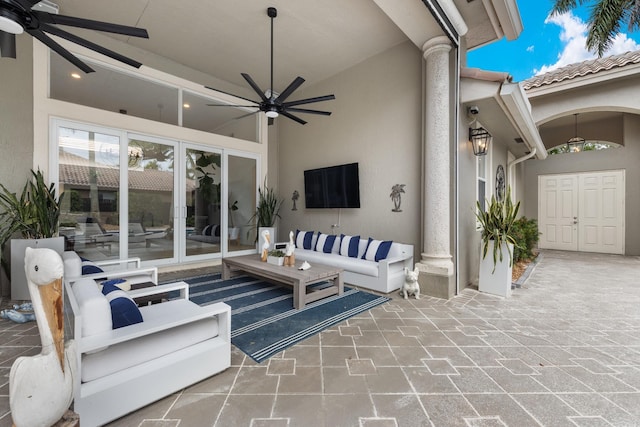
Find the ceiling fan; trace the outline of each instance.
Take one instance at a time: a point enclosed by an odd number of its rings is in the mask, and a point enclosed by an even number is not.
[[[267,14],[271,20],[271,73],[270,88],[265,92],[259,87],[249,74],[245,73],[241,73],[242,76],[256,93],[260,96],[260,101],[256,101],[236,95],[228,94],[248,101],[254,104],[250,105],[207,104],[211,106],[248,107],[259,108],[256,112],[248,114],[254,114],[262,110],[269,119],[269,124],[273,124],[273,119],[281,115],[297,122],[303,125],[308,122],[291,113],[301,113],[322,115],[329,116],[332,112],[300,108],[297,106],[335,99],[334,94],[286,102],[286,101],[293,92],[305,82],[303,78],[298,76],[279,94],[273,90],[273,25],[274,19],[277,15],[277,9],[274,7],[268,7]],[[222,91],[209,87],[206,88],[226,93]]]
[[[42,0],[0,0],[0,57],[16,58],[16,35],[24,32],[28,33],[86,73],[95,71],[55,41],[45,33],[55,35],[134,67],[138,68],[143,64],[63,30],[53,25],[61,25],[144,38],[150,37],[145,29],[74,17],[66,16],[35,9],[33,8]]]

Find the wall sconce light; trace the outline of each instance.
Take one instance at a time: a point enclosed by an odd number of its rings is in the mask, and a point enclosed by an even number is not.
[[[469,141],[472,143],[474,155],[479,156],[486,155],[490,140],[491,140],[491,135],[485,128],[480,127],[478,128],[469,128]]]

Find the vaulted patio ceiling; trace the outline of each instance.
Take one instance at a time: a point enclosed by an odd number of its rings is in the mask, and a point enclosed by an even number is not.
[[[265,13],[268,6],[278,7],[278,16],[275,21],[275,88],[284,87],[298,75],[304,77],[309,85],[327,78],[409,39],[417,43],[415,38],[407,36],[408,28],[401,29],[383,10],[385,1],[374,0],[295,0],[218,0],[214,1],[194,0],[116,0],[104,1],[56,0],[62,14],[143,27],[149,31],[150,40],[111,36],[128,44],[170,59],[178,63],[242,87],[246,85],[239,73],[247,72],[263,87],[268,86],[269,72],[269,19]],[[471,48],[505,36],[510,37],[521,28],[514,0],[439,0],[457,9],[469,28],[467,44]],[[426,35],[438,35],[443,33],[425,5],[420,0],[405,0],[417,13],[412,12],[413,25]],[[95,39],[95,33],[81,30],[73,30],[90,39]]]

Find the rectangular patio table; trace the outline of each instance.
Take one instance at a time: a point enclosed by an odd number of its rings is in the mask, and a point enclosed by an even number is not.
[[[244,272],[250,275],[278,284],[293,286],[293,306],[297,309],[304,308],[306,304],[333,295],[341,295],[344,289],[342,275],[343,269],[316,263],[306,270],[298,270],[302,262],[296,262],[296,266],[278,266],[262,261],[259,254],[222,258],[222,278],[226,280]],[[307,288],[311,285],[327,280],[332,285],[319,289]]]

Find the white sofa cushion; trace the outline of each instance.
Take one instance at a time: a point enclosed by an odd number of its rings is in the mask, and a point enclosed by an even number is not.
[[[82,356],[81,373],[81,382],[88,382],[169,354],[215,337],[219,335],[219,327],[217,317],[211,317],[203,320],[172,328],[156,333],[139,337],[133,340],[114,345],[102,351]],[[170,323],[176,319],[183,319],[199,314],[200,307],[191,301],[180,299],[143,307],[140,309],[144,319],[143,323],[127,327],[127,328],[150,327],[154,324]]]

